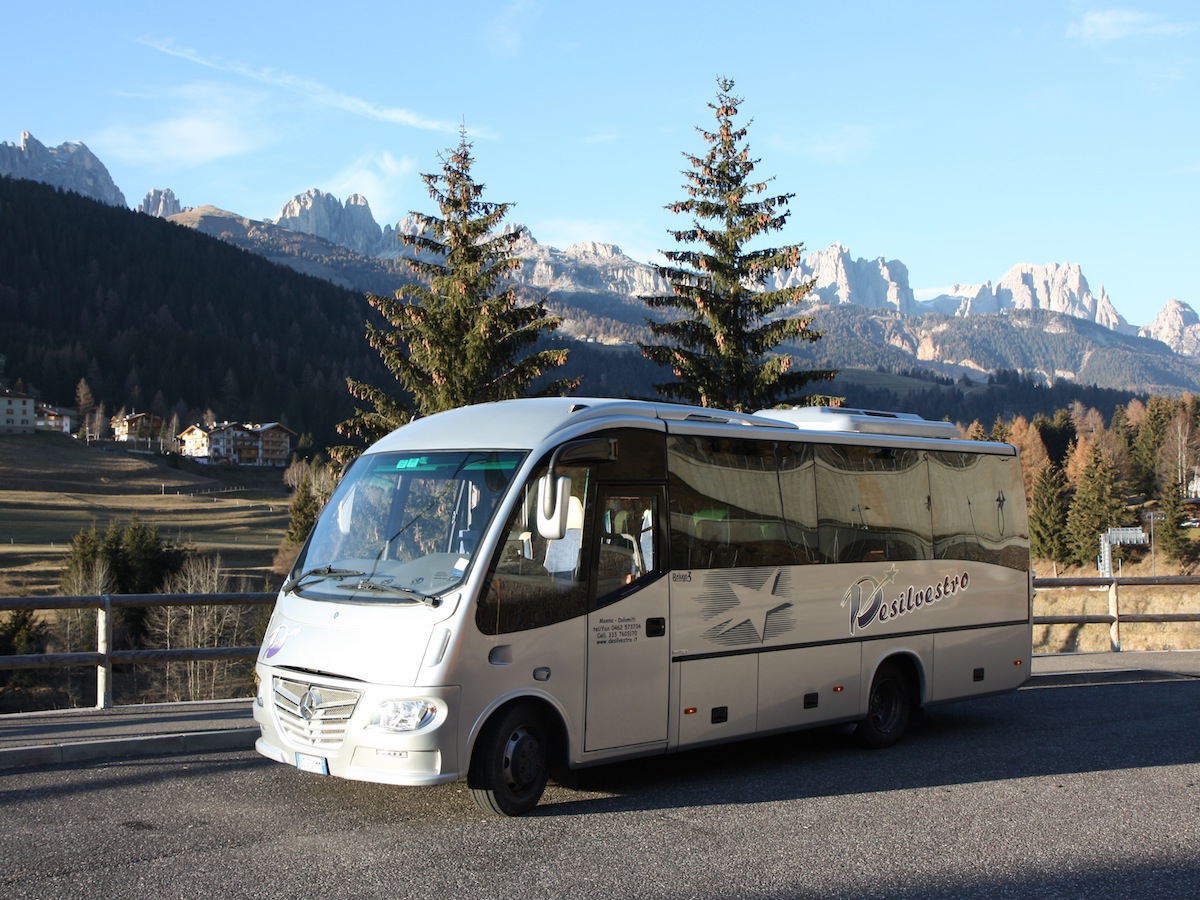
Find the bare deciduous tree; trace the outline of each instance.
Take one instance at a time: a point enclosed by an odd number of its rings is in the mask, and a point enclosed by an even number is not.
[[[190,605],[153,608],[148,614],[147,625],[149,636],[157,646],[167,649],[247,646],[255,643],[255,619],[252,608],[238,605]],[[160,691],[162,699],[172,701],[221,699],[246,695],[249,690],[252,666],[244,660],[191,660],[182,662],[168,662],[162,667]],[[230,590],[230,578],[222,571],[220,555],[211,557],[192,555],[185,562],[181,570],[169,579],[164,588],[166,593],[185,594],[209,594],[224,593]]]

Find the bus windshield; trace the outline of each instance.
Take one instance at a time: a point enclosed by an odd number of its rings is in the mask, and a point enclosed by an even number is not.
[[[380,601],[437,605],[438,596],[458,586],[467,575],[478,547],[525,454],[518,451],[436,451],[365,454],[351,466],[325,507],[283,588],[317,600]]]

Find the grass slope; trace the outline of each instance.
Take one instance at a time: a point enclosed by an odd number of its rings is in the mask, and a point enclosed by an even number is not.
[[[270,565],[288,524],[288,495],[279,470],[170,465],[163,457],[126,452],[110,446],[89,446],[62,434],[0,435],[0,595],[43,595],[57,593],[59,576],[69,540],[81,530],[94,526],[102,532],[111,521],[128,522],[133,514],[156,527],[163,538],[186,544],[205,554],[220,554],[224,568],[232,575],[250,575],[254,590],[267,590],[273,586]]]

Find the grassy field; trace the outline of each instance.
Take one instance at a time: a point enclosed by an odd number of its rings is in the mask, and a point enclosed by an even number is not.
[[[270,574],[271,563],[288,524],[288,494],[278,469],[207,467],[176,461],[174,466],[161,456],[131,453],[87,445],[61,434],[0,435],[0,595],[42,595],[58,593],[58,581],[69,540],[81,530],[94,526],[102,532],[111,521],[128,522],[133,514],[158,528],[160,536],[207,554],[220,553],[223,568],[232,575],[250,576],[252,590],[273,590],[279,580]]]

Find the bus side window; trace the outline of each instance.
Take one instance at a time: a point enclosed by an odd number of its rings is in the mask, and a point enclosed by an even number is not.
[[[597,584],[596,595],[599,600],[619,594],[627,587],[655,572],[655,524],[657,517],[659,489],[643,490],[632,488],[602,489],[601,527],[598,534]]]
[[[785,516],[780,461],[775,442],[679,435],[668,437],[668,465],[671,495],[672,567],[679,568],[713,569],[724,568],[791,565],[810,561],[811,557],[804,546],[805,538]],[[812,500],[799,502],[811,514]],[[794,486],[797,479],[792,477],[789,486]]]
[[[485,634],[504,634],[541,627],[582,615],[586,610],[587,572],[581,561],[588,470],[578,467],[563,467],[560,472],[572,478],[572,484],[566,533],[559,540],[547,540],[538,533],[536,523],[537,478],[545,472],[544,468],[536,472],[524,489],[522,501],[515,510],[508,524],[506,539],[499,549],[476,610],[476,625]]]

